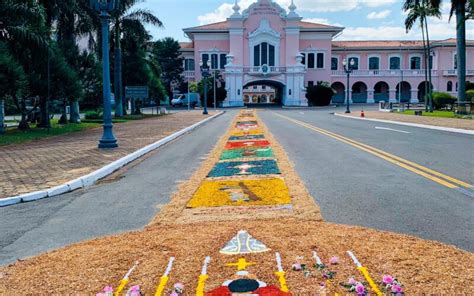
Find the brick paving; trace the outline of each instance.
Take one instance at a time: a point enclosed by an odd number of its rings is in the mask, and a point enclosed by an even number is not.
[[[375,111],[365,111],[365,117],[375,119],[389,120],[403,122],[421,124],[430,125],[444,127],[474,130],[474,120],[454,118],[446,118],[423,116],[406,115],[400,114],[383,112]],[[356,117],[360,117],[360,112],[357,111],[350,114],[351,116]]]
[[[129,122],[115,125],[114,130],[116,136],[119,141],[119,148],[111,150],[101,150],[97,149],[98,140],[102,133],[102,128],[98,128],[80,132],[14,145],[0,147],[0,198],[41,190],[56,186],[85,175],[164,137],[206,118],[198,111],[191,112],[180,112],[157,118],[153,118]]]

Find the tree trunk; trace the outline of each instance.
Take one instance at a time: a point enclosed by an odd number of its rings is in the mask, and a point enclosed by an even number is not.
[[[456,5],[457,39],[457,66],[458,88],[458,103],[465,103],[466,101],[466,45],[465,10],[465,6],[463,1],[458,1],[458,4]],[[460,113],[466,113],[465,108],[461,108]]]
[[[428,74],[426,70],[427,68],[427,60],[425,34],[425,28],[424,23],[422,18],[421,23],[421,24],[423,43],[424,55],[425,73],[425,79],[424,83],[425,93],[423,99],[422,97],[425,106],[425,110],[427,113],[428,109],[428,106],[426,98],[426,96],[428,93],[428,87],[427,82],[428,78]]]
[[[120,30],[119,23],[120,22],[116,21],[115,28],[116,28],[115,37],[115,55],[114,62],[115,60],[114,75],[115,109],[115,117],[123,117],[123,103],[122,70],[122,58],[120,42]]]
[[[4,134],[5,132],[5,119],[4,104],[4,100],[2,99],[0,99],[0,134]]]
[[[28,125],[27,115],[23,110],[21,113],[21,119],[19,123],[18,129],[22,131],[27,130],[31,129],[30,128],[29,123]]]
[[[63,100],[62,113],[60,118],[58,122],[60,124],[66,124],[68,123],[67,114],[67,100]]]
[[[51,127],[50,119],[49,114],[49,102],[48,98],[44,97],[43,96],[40,100],[40,121],[37,127],[42,128],[46,128]]]
[[[432,86],[432,81],[431,60],[431,52],[429,35],[428,24],[426,17],[425,19],[426,40],[427,46],[427,66],[426,66],[428,74],[428,91],[429,107],[429,111],[433,113],[433,98],[432,91],[433,93]]]
[[[70,122],[73,123],[77,124],[81,122],[80,115],[79,107],[79,103],[77,99],[72,99],[72,101],[70,111]]]

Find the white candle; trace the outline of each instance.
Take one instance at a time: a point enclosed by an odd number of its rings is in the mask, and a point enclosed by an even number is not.
[[[358,260],[352,252],[353,251],[347,251],[347,253],[351,258],[357,267],[362,267],[361,263]]]
[[[168,264],[168,265],[163,276],[168,276],[171,271],[173,263],[175,259],[175,257],[170,257]]]
[[[281,259],[281,257],[279,253],[277,251],[275,254],[277,263],[277,267],[279,272],[283,272],[282,264]]]
[[[208,274],[207,273],[207,265],[210,263],[211,257],[207,256],[204,261],[204,264],[203,265],[201,274],[204,275]]]
[[[124,279],[128,279],[131,274],[136,267],[137,267],[139,263],[137,260],[134,265],[127,273],[124,277]]]

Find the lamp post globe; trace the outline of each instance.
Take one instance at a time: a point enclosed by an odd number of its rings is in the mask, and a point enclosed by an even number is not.
[[[101,20],[102,34],[102,55],[103,77],[103,110],[104,108],[103,117],[103,133],[102,137],[99,141],[98,147],[102,149],[114,148],[118,147],[117,140],[114,135],[113,131],[112,114],[111,100],[110,77],[109,54],[109,35],[110,13],[119,7],[120,0],[91,0],[90,2],[92,7],[98,11]]]
[[[343,59],[343,62],[344,70],[347,76],[346,93],[346,109],[345,113],[347,114],[351,113],[350,108],[349,88],[350,82],[350,74],[352,73],[355,63],[354,59],[349,59],[349,64],[346,59]]]
[[[200,68],[201,72],[204,82],[204,105],[203,114],[206,115],[208,114],[207,105],[207,79],[209,76],[209,67],[207,62],[208,61],[204,62],[201,60],[199,64],[200,64]]]

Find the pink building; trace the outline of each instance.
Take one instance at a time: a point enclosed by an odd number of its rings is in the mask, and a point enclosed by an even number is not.
[[[307,106],[305,95],[305,88],[320,81],[329,81],[337,93],[333,99],[333,103],[344,103],[347,81],[342,60],[354,60],[354,70],[351,75],[349,87],[349,96],[352,103],[372,103],[380,101],[391,101],[416,102],[425,95],[425,76],[422,41],[333,41],[345,28],[306,22],[296,13],[296,7],[293,3],[287,11],[271,0],[258,0],[243,12],[237,4],[233,7],[234,13],[226,21],[207,25],[184,29],[191,42],[181,44],[185,63],[185,78],[191,81],[199,81],[201,77],[199,66],[199,61],[207,62],[211,69],[220,71],[225,78],[227,97],[223,104],[224,107],[241,106],[245,104],[243,90],[255,85],[266,85],[276,89],[277,102],[287,106]],[[456,43],[453,39],[432,42],[432,82],[434,90],[457,94],[456,50]],[[474,83],[474,41],[467,41],[467,80]]]

